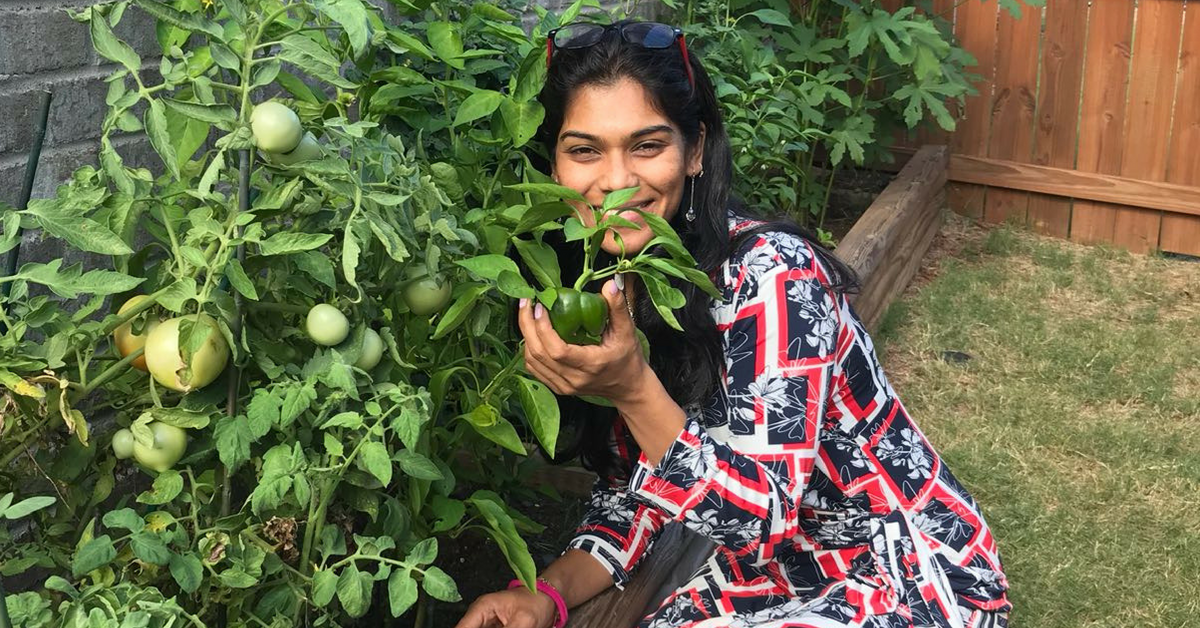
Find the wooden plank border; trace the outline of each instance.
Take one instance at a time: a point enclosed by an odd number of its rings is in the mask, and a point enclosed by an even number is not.
[[[1066,197],[1190,215],[1200,215],[1200,187],[1189,186],[1071,170],[1067,169],[962,155],[953,155],[950,160],[949,178],[953,181],[1050,194]]]

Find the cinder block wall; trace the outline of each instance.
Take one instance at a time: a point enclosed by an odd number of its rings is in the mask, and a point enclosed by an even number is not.
[[[87,27],[71,19],[65,9],[78,9],[90,5],[86,0],[0,0],[0,201],[15,205],[23,182],[27,156],[35,133],[42,91],[48,89],[53,92],[48,128],[34,189],[34,197],[53,196],[55,187],[81,164],[95,161],[107,87],[103,80],[115,67],[96,54],[91,45]],[[158,68],[158,52],[153,19],[140,11],[130,9],[114,31],[138,52],[147,68]],[[118,145],[129,163],[148,164],[152,151],[143,133],[119,138]]]

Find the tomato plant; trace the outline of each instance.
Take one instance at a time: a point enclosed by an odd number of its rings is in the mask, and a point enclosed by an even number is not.
[[[532,584],[535,567],[523,537],[541,529],[501,497],[524,476],[532,450],[555,451],[560,418],[553,393],[521,371],[519,345],[504,322],[514,287],[479,269],[530,234],[561,227],[560,218],[533,211],[549,179],[531,166],[529,142],[543,118],[536,96],[545,77],[542,37],[562,20],[575,20],[583,1],[556,15],[540,9],[533,35],[524,32],[516,3],[438,2],[404,6],[405,20],[393,23],[365,0],[118,0],[73,12],[111,70],[97,164],[78,169],[53,198],[36,200],[21,212],[0,207],[1,253],[25,227],[103,264],[28,263],[0,281],[13,289],[0,305],[1,474],[29,500],[55,499],[30,514],[30,533],[0,537],[0,571],[40,578],[43,587],[19,598],[29,617],[49,617],[58,624],[278,626],[340,624],[362,616],[372,607],[420,626],[434,601],[458,599],[455,584],[439,566],[439,544],[467,533],[488,534],[501,546],[516,577]],[[114,34],[132,9],[152,14],[163,58],[151,73],[137,51]],[[121,135],[143,132],[160,160],[145,167],[126,159]],[[309,314],[337,312],[314,327]],[[143,355],[152,378],[132,367]]]

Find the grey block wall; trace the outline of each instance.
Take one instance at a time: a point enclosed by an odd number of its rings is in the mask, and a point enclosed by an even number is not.
[[[34,189],[34,197],[52,196],[57,185],[80,165],[95,161],[107,87],[103,80],[114,66],[93,52],[86,25],[71,20],[66,10],[89,6],[87,0],[0,0],[0,201],[16,204],[24,177],[27,155],[34,137],[42,91],[49,90],[53,93],[49,125]],[[147,68],[157,68],[158,62],[153,18],[131,8],[114,31],[140,54]],[[120,151],[131,163],[148,163],[152,151],[143,135],[119,138]]]

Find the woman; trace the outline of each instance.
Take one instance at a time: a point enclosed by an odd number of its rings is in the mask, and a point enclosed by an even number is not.
[[[517,318],[526,343],[526,368],[560,395],[599,395],[614,401],[616,410],[578,403],[563,415],[584,417],[583,459],[601,474],[584,520],[566,552],[541,574],[537,593],[518,587],[480,597],[457,628],[561,626],[569,609],[626,580],[667,521],[677,521],[716,542],[716,549],[690,581],[673,593],[641,626],[936,626],[953,627],[1006,626],[1009,607],[997,549],[975,502],[955,479],[909,417],[884,376],[868,335],[845,298],[854,274],[793,223],[755,221],[729,201],[731,156],[712,83],[676,28],[649,23],[623,22],[612,26],[572,25],[550,34],[548,81],[540,97],[547,111],[542,131],[554,178],[596,205],[612,190],[638,186],[629,205],[667,218],[725,297],[723,304],[684,284],[688,304],[677,314],[685,333],[668,329],[634,280],[599,285],[612,319],[599,346],[568,346],[556,335],[542,306],[521,302]],[[651,237],[649,230],[618,229],[627,254],[639,252]],[[578,273],[577,242],[560,248],[562,267]],[[635,324],[648,336],[653,352],[647,364],[634,337]],[[602,248],[615,256],[621,247],[610,232]]]

